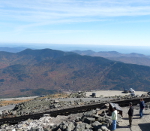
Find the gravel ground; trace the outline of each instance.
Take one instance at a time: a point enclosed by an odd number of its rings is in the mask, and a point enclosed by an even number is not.
[[[59,99],[59,101],[73,101],[82,99],[84,101],[92,101],[90,100],[100,101],[98,100],[102,101],[104,100],[104,101],[109,99],[107,98],[65,98],[63,99]]]
[[[86,96],[89,97],[91,95],[93,94],[91,93],[96,93],[96,97],[104,96],[103,97],[113,96],[117,95],[118,97],[119,95],[122,96],[128,95],[131,93],[123,93],[123,91],[115,90],[101,90],[99,91],[94,91],[86,92]],[[141,95],[146,93],[148,92],[140,91],[135,91],[135,95]]]

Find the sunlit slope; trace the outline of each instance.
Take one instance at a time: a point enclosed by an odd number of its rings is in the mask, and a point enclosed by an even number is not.
[[[2,65],[0,71],[0,97],[7,97],[24,96],[35,95],[50,94],[63,91],[76,90],[76,91],[81,90],[109,89],[118,89],[123,90],[123,88],[133,88],[136,90],[149,90],[150,80],[150,67],[146,66],[142,66],[133,64],[127,64],[119,62],[113,61],[100,57],[82,56],[74,53],[68,52],[64,52],[50,49],[36,50],[28,49],[18,53],[4,53],[0,60]]]

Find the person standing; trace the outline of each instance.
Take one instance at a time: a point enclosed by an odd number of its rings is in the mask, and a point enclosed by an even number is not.
[[[145,106],[145,103],[142,97],[140,100],[140,113],[139,111],[140,115],[140,118],[144,117],[143,116],[143,110]]]
[[[129,105],[130,107],[128,111],[129,121],[129,125],[131,128],[132,125],[132,121],[134,109],[133,110],[132,102],[130,102]]]
[[[115,131],[116,130],[117,118],[117,112],[116,107],[113,108],[112,117],[112,122],[113,120],[112,125],[112,131]]]

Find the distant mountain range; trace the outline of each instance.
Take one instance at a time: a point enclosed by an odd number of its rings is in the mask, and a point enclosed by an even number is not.
[[[27,49],[17,53],[13,53],[1,51],[0,54],[0,97],[15,97],[22,96],[39,95],[58,92],[71,90],[76,91],[83,91],[103,89],[104,90],[112,89],[119,90],[123,90],[123,88],[133,88],[137,90],[149,91],[150,89],[149,84],[150,86],[150,67],[133,64],[126,64],[122,62],[117,62],[113,60],[109,60],[102,57],[88,56],[83,56],[76,53],[70,52],[66,52],[55,50],[48,49],[36,50]]]
[[[80,51],[82,50],[75,50],[71,52],[74,52],[81,55],[96,56],[104,57],[104,58],[108,59],[122,62],[126,63],[135,64],[141,65],[150,66],[150,56],[137,53],[124,54],[114,51],[101,51],[97,52],[90,50]],[[4,51],[13,53],[17,53],[26,49],[28,48],[26,47],[0,47],[0,51]],[[54,47],[54,45],[51,46]]]
[[[141,54],[134,53],[126,54],[122,54],[115,51],[104,51],[96,52],[89,50],[84,51],[76,50],[74,51],[72,51],[81,55],[95,56],[94,57],[98,56],[99,57],[103,57],[108,59],[122,62],[127,63],[141,65],[150,66],[150,56],[148,56]]]
[[[26,49],[26,47],[0,47],[0,51],[12,52],[13,53],[19,52]]]

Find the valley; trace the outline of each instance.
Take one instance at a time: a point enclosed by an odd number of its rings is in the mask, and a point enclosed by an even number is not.
[[[72,52],[66,52],[55,50],[48,49],[36,50],[26,49],[26,50],[16,53],[0,52],[0,59],[1,63],[0,72],[0,98],[12,97],[33,96],[40,95],[44,95],[51,94],[68,91],[70,92],[75,91],[106,90],[124,90],[124,88],[133,88],[139,91],[149,91],[150,89],[149,84],[150,86],[150,67],[146,66],[132,64],[128,64],[121,62],[114,61],[110,60],[100,57],[82,56]]]

